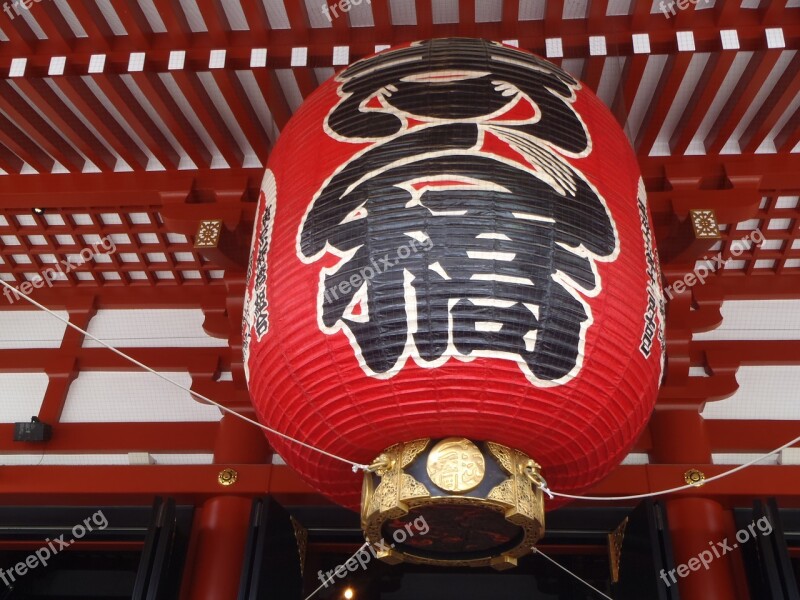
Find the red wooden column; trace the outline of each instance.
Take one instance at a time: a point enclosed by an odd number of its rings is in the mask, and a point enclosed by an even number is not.
[[[220,485],[220,495],[206,501],[195,519],[186,574],[183,587],[189,591],[182,596],[182,600],[218,600],[224,598],[235,598],[238,592],[253,497],[236,495],[237,487],[241,480],[228,486]],[[221,471],[227,468],[236,470],[239,464],[262,464],[269,461],[270,453],[267,441],[261,429],[234,416],[226,414],[221,421],[215,449],[215,462]],[[241,404],[233,402],[234,408],[243,413]]]
[[[661,574],[664,585],[678,586],[682,600],[749,600],[745,582],[736,573],[741,570],[741,556],[737,550],[723,552],[724,547],[717,544],[727,542],[731,548],[736,541],[732,514],[717,501],[709,498],[666,496],[665,501],[676,571]],[[687,469],[712,463],[711,447],[705,421],[699,413],[698,407],[685,406],[681,407],[658,406],[650,425],[653,445],[651,456],[654,462],[685,465]],[[676,486],[683,482],[675,481]]]
[[[675,576],[682,600],[732,600],[749,598],[746,586],[737,585],[736,576],[737,559],[742,560],[738,551],[728,552],[718,544],[725,542],[731,547],[736,544],[732,518],[717,501],[698,497],[667,500],[667,514],[673,547],[676,570]],[[664,579],[673,585],[671,574],[666,574]],[[707,569],[703,567],[704,562],[708,565]]]

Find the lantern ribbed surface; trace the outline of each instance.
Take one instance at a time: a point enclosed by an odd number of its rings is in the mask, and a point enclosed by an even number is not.
[[[662,369],[663,301],[653,239],[636,159],[618,122],[592,92],[557,67],[526,52],[479,39],[440,39],[397,47],[355,63],[325,83],[307,99],[285,127],[270,156],[256,218],[243,331],[250,392],[259,419],[270,427],[334,454],[367,464],[391,444],[422,438],[465,437],[475,441],[493,441],[522,451],[537,461],[552,490],[580,493],[611,471],[630,450],[653,410]],[[311,485],[337,502],[355,509],[360,501],[361,477],[347,465],[271,435],[273,448]]]

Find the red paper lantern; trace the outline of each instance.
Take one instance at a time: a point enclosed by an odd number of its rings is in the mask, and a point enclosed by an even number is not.
[[[391,445],[421,439],[464,438],[517,449],[538,462],[552,490],[578,493],[605,476],[630,450],[653,410],[663,364],[663,304],[657,260],[637,162],[617,121],[592,92],[549,62],[502,44],[471,39],[442,39],[396,47],[351,65],[312,93],[286,126],[269,159],[257,215],[245,315],[245,359],[252,398],[260,419],[271,427],[334,454],[367,464]],[[344,464],[271,435],[270,441],[287,463],[316,488],[344,506],[358,507],[362,478]],[[471,456],[472,449],[449,440],[427,450],[429,486],[460,460],[462,480],[492,456]]]

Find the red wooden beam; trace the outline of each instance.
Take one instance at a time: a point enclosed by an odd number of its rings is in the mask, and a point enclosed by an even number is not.
[[[319,85],[311,68],[309,67],[299,67],[291,69],[303,99],[308,98]]]
[[[742,275],[728,275],[722,274],[709,281],[703,286],[695,286],[692,290],[698,301],[719,299],[740,300],[775,299],[800,299],[800,275],[792,274],[785,274],[778,276],[770,274],[746,276]]]
[[[4,42],[3,46],[9,45],[14,47],[15,52],[15,56],[26,56],[34,54],[40,42],[31,28],[21,14],[25,9],[21,7],[17,7],[19,14],[12,8],[8,17],[9,21],[4,19],[4,25],[3,30],[8,38],[8,42]],[[8,5],[14,7],[13,3]]]
[[[149,503],[157,496],[172,496],[179,502],[196,503],[212,497],[230,495],[250,497],[263,496],[269,489],[273,470],[280,467],[269,465],[245,465],[230,465],[237,470],[239,476],[235,486],[222,487],[217,479],[222,465],[190,465],[170,466],[160,465],[119,467],[113,466],[76,467],[70,466],[36,467],[4,467],[15,480],[14,485],[5,489],[0,499],[0,505],[36,504],[97,505],[108,504]],[[311,489],[295,479],[288,491],[301,495],[311,494]]]
[[[263,175],[262,168],[242,168],[221,171],[208,169],[182,172],[149,172],[145,175],[127,172],[96,174],[67,174],[30,177],[5,177],[0,195],[0,206],[8,210],[16,209],[28,211],[35,207],[66,209],[94,207],[129,207],[161,206],[167,198],[172,202],[186,200],[196,194],[205,201],[215,197],[215,191],[235,192],[239,190],[240,196],[255,198]],[[52,189],[60,189],[57,197],[52,194]]]
[[[22,98],[7,80],[0,80],[0,107],[13,122],[24,131],[27,137],[65,167],[74,172],[81,172],[85,161],[81,156]]]
[[[95,135],[61,100],[44,79],[19,78],[14,81],[17,86],[75,146],[78,150],[100,169],[113,169],[116,163],[116,159]]]
[[[786,3],[782,0],[765,0],[759,3],[758,11],[761,22],[766,26],[771,27],[780,27],[786,24],[784,17]]]
[[[213,376],[219,369],[228,370],[229,352],[225,347],[180,348],[180,352],[173,348],[119,348],[126,354],[160,372],[185,372],[191,368],[193,373],[203,373],[207,376]],[[72,367],[70,360],[64,361],[61,349],[27,349],[25,350],[0,350],[0,373],[24,373],[43,372],[51,374],[70,374]],[[121,371],[140,372],[141,368],[105,348],[81,348],[75,353],[81,371]],[[231,382],[220,381],[214,384],[219,398],[229,395],[232,390]]]
[[[184,70],[177,70],[172,72],[173,77],[195,113],[203,125],[219,151],[230,167],[240,167],[243,163],[244,155],[217,110],[196,73],[191,73]]]
[[[611,106],[612,110],[621,126],[626,129],[627,122],[630,110],[640,86],[640,85],[650,54],[637,54],[627,57],[615,96]]]
[[[753,422],[748,420],[728,420],[706,419],[705,424],[713,450],[720,453],[748,453],[769,451],[797,437],[798,433],[798,426],[796,421],[784,421],[766,420]]]
[[[590,89],[596,93],[602,76],[602,73],[606,63],[606,56],[587,56],[584,62],[581,78],[582,82]]]
[[[737,367],[743,365],[759,366],[768,365],[795,365],[800,364],[800,344],[795,340],[736,340],[714,341],[705,340],[692,342],[692,356],[699,358],[701,354],[705,356],[712,369],[716,367]]]
[[[707,153],[712,154],[718,154],[738,126],[742,118],[762,89],[767,78],[777,62],[782,52],[781,50],[774,49],[754,54],[740,80],[737,84],[704,141]]]
[[[152,73],[130,73],[134,81],[146,96],[183,149],[198,169],[210,168],[212,157],[211,153],[205,145],[169,92],[159,75]]]
[[[730,177],[750,177],[759,182],[759,188],[765,190],[790,190],[797,189],[800,170],[800,155],[796,154],[724,155],[726,156],[702,155],[691,156],[691,161],[679,154],[666,157],[650,157],[640,156],[638,160],[648,191],[670,190],[670,180],[684,178],[695,179],[704,187],[711,189],[721,189],[732,186]]]
[[[40,419],[46,423],[54,424],[60,421],[71,383],[78,374],[77,356],[84,341],[84,335],[71,328],[67,328],[65,332],[59,349],[62,355],[59,359],[60,366],[69,368],[69,372],[56,373],[48,370],[49,382],[38,415]],[[82,310],[74,310],[69,313],[69,321],[78,327],[86,329],[95,311],[88,306]]]
[[[750,505],[754,496],[772,496],[777,498],[782,507],[799,507],[800,501],[800,466],[755,466],[703,486],[668,495],[674,497],[699,496],[716,499],[727,507]],[[689,464],[685,465],[643,465],[618,467],[604,480],[582,495],[599,496],[610,496],[651,493],[685,485],[684,474],[689,468],[696,468],[705,474],[707,478],[731,470],[734,466]],[[641,500],[625,501],[579,501],[574,502],[572,506],[584,507],[588,506],[635,505]]]
[[[260,121],[235,71],[228,69],[215,69],[211,71],[216,83],[234,115],[238,118],[243,134],[263,164],[265,164],[270,150],[269,138]]]
[[[80,77],[70,75],[52,79],[60,90],[114,149],[119,156],[132,168],[140,167],[143,169],[147,167],[148,158],[108,111]]]
[[[739,16],[742,11],[741,4],[726,2],[722,2],[714,4],[713,10],[715,14],[716,21],[720,29],[727,28],[735,28]]]
[[[777,152],[782,153],[787,153],[794,149],[800,142],[800,109],[798,109],[790,119],[786,123],[780,132],[776,136],[774,142]]]
[[[20,173],[24,165],[23,161],[15,154],[4,146],[0,140],[0,169],[3,169],[7,174]]]
[[[419,39],[426,39],[436,37],[432,32],[434,28],[433,17],[432,2],[424,0],[415,0],[416,22],[417,23],[416,28],[419,33]]]
[[[795,101],[800,93],[800,59],[796,54],[776,85],[773,93],[768,96],[761,108],[747,127],[740,140],[740,146],[743,153],[753,153],[772,130],[788,108]]]
[[[475,37],[478,29],[476,22],[476,4],[474,0],[458,0],[458,34],[465,37]]]
[[[264,6],[262,2],[246,2],[241,4],[244,13],[251,33],[262,38],[261,46],[268,45],[270,38],[270,27],[268,17]]]
[[[10,150],[39,173],[50,173],[55,163],[53,159],[37,145],[31,140],[27,136],[15,123],[0,114],[0,143]]]
[[[33,206],[56,207],[63,209],[93,206],[129,206],[158,205],[162,203],[162,193],[166,196],[178,194],[184,199],[199,191],[213,196],[214,190],[242,190],[254,198],[264,172],[259,168],[236,168],[223,171],[204,169],[188,172],[149,172],[145,175],[134,173],[44,175],[35,177],[15,176],[5,177],[0,195],[0,206],[29,211]],[[693,156],[689,162],[682,156],[655,157],[639,156],[639,164],[649,193],[670,189],[670,180],[682,177],[695,178],[699,184],[715,193],[732,185],[729,177],[754,177],[759,181],[758,190],[794,190],[798,188],[798,174],[800,170],[800,154],[765,155]],[[61,190],[57,199],[52,194],[55,185]],[[654,207],[656,212],[671,210],[666,204],[663,208]],[[256,70],[264,75],[270,71]]]
[[[731,51],[714,53],[710,56],[694,91],[676,127],[670,140],[670,150],[673,155],[684,155],[695,134],[703,120],[708,109],[718,92],[736,57],[736,53]]]
[[[131,43],[132,47],[140,51],[144,50],[150,46],[152,37],[152,30],[138,3],[132,3],[125,0],[110,0],[111,4],[127,33]]]
[[[351,31],[350,14],[349,12],[345,14],[340,13],[338,18],[331,18],[331,24],[334,34],[334,39],[335,39],[342,43],[348,43]],[[333,0],[328,0],[331,4]]]
[[[306,46],[310,40],[310,25],[306,7],[304,0],[284,0],[284,5],[290,25],[290,31],[294,34],[290,37],[294,42],[294,46]],[[332,43],[335,43],[332,28],[324,33],[329,34]],[[320,31],[315,31],[315,37]],[[340,13],[338,18],[342,18]]]
[[[657,86],[649,104],[637,136],[635,147],[640,154],[649,154],[663,125],[667,115],[673,104],[692,59],[693,54],[689,52],[682,52],[675,55],[670,55],[667,60]]]
[[[589,35],[606,35],[608,49],[629,53],[632,33],[649,33],[652,54],[674,53],[676,49],[675,23],[658,12],[650,15],[648,6],[641,25],[632,25],[633,16],[611,16],[596,24],[585,19],[561,20],[559,8],[553,9],[559,16],[552,31],[546,31],[543,21],[516,22],[510,31],[506,23],[481,23],[481,36],[490,39],[519,38],[520,47],[542,49],[544,37],[562,37],[566,56],[584,56]],[[288,0],[287,9],[293,29],[271,31],[268,46],[271,63],[282,68],[287,68],[292,47],[308,46],[310,59],[315,66],[330,65],[333,46],[342,44],[333,28],[315,29],[312,37],[304,24],[305,8],[303,0]],[[189,35],[182,12],[176,13],[159,5],[160,13],[170,33],[153,34],[149,45],[136,49],[155,55],[164,54],[173,49],[186,49],[190,62],[217,47],[207,35]],[[426,25],[425,14],[430,11],[430,2],[419,2],[417,8],[418,25],[393,26],[392,31],[394,43],[407,42],[425,38],[453,35],[458,29],[451,24]],[[9,42],[0,45],[0,69],[7,68],[13,57],[28,56],[30,69],[46,68],[51,56],[63,55],[47,39],[37,42],[36,53],[26,46]],[[720,52],[721,46],[718,27],[712,10],[702,10],[692,14],[689,31],[693,32],[698,52]],[[757,11],[743,10],[737,14],[737,29],[742,51],[766,50],[765,27]],[[230,61],[238,68],[248,62],[251,48],[265,46],[264,38],[250,31],[238,31],[229,33],[227,49]],[[372,54],[375,44],[388,42],[374,27],[358,28],[358,36],[350,40],[351,52],[354,59]],[[88,40],[76,40],[73,53],[67,55],[67,62],[85,68],[90,55],[98,50]],[[109,63],[125,64],[131,47],[118,37],[109,53]],[[800,23],[782,22],[788,49],[796,48]]]
[[[13,424],[0,424],[0,453],[11,453],[35,454],[44,452],[57,454],[62,453],[107,453],[114,454],[134,452],[167,453],[212,453],[216,433],[219,426],[218,422],[186,422],[98,423],[57,423],[53,421],[44,421],[54,426],[52,439],[44,444],[38,443],[13,442]]]
[[[211,497],[230,495],[254,497],[269,493],[281,501],[290,503],[327,505],[331,502],[315,492],[286,466],[233,464],[239,475],[237,483],[229,487],[219,486],[218,475],[222,465],[142,466],[91,466],[3,467],[8,477],[0,501],[1,505],[31,504],[96,505],[107,504],[146,503],[156,496],[172,496],[179,502],[199,502]],[[671,497],[686,497],[696,495],[716,499],[726,507],[749,504],[754,495],[776,497],[783,507],[800,507],[800,466],[756,466],[697,488],[675,493]],[[656,492],[683,485],[685,470],[694,467],[704,472],[707,478],[730,470],[732,466],[691,464],[687,465],[642,465],[620,466],[601,482],[581,495],[592,496],[613,496]],[[637,505],[641,500],[591,502],[593,501],[574,501],[573,506]],[[360,474],[347,475],[360,481]]]
[[[36,21],[54,47],[62,46],[61,52],[66,53],[70,51],[72,47],[71,42],[75,40],[75,35],[64,18],[56,3],[52,2],[46,2],[41,4],[37,9],[36,16]]]
[[[44,289],[36,291],[36,301],[54,310],[68,308],[72,303],[89,299],[94,300],[98,309],[134,309],[149,308],[156,309],[197,308],[205,304],[220,305],[225,304],[225,286],[221,281],[219,284],[190,286],[161,285],[152,287],[143,285],[137,286],[135,294],[128,288],[119,286],[98,288],[84,287],[71,290],[67,297],[63,289]],[[13,305],[4,305],[3,310],[32,310],[31,305],[19,300]],[[181,370],[185,370],[185,362]]]
[[[659,11],[651,14],[650,11],[652,4],[637,2],[631,2],[631,12],[628,21],[630,24],[630,29],[635,33],[652,31],[655,18],[668,25],[670,28],[675,26],[669,20],[664,18],[663,14]]]
[[[102,52],[111,48],[111,41],[115,37],[103,14],[96,2],[82,2],[70,7],[91,41],[95,51]]]
[[[224,46],[227,41],[227,36],[231,29],[227,16],[219,0],[197,0],[197,4],[199,8],[212,43]]]
[[[268,106],[276,126],[280,132],[288,122],[292,114],[291,109],[284,95],[274,69],[256,68],[251,71]]]
[[[167,0],[162,2],[159,12],[167,30],[166,36],[170,41],[174,49],[180,49],[189,45],[191,40],[199,39],[199,36],[193,36],[186,17],[179,0]],[[211,40],[206,36],[206,47]]]
[[[389,0],[372,0],[371,4],[375,29],[376,39],[383,39],[385,44],[391,44],[393,37],[393,30],[391,22],[391,16],[389,4]],[[507,2],[516,0],[506,0]]]
[[[165,169],[175,168],[179,166],[180,158],[178,154],[119,76],[111,74],[94,77],[93,80],[114,105],[126,122],[134,131]]]

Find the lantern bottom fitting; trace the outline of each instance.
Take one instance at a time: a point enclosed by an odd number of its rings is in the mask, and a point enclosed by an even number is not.
[[[391,446],[378,456],[364,478],[361,514],[362,527],[366,538],[380,559],[391,564],[404,563],[457,567],[492,567],[501,570],[516,566],[518,558],[531,552],[531,548],[544,534],[544,501],[541,489],[533,484],[532,475],[538,475],[539,466],[523,452],[492,442],[474,442],[464,438],[447,438],[439,440],[420,439]]]

